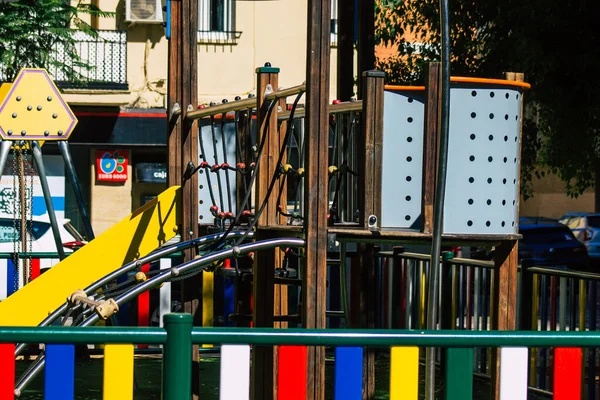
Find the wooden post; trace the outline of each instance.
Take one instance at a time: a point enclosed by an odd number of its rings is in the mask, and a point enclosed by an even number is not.
[[[287,285],[275,285],[274,290],[274,315],[288,315],[288,289]],[[280,179],[280,181],[275,188],[276,192],[272,194],[276,207],[282,207],[287,213],[287,180]],[[287,144],[284,143],[287,130],[290,128],[287,121],[282,121],[278,127],[278,134],[276,137],[278,145],[278,149],[276,150],[274,162],[276,162],[281,148]],[[275,262],[277,267],[281,267],[283,263],[285,254],[281,249],[276,249]],[[286,217],[280,214],[276,219],[276,225],[285,225],[287,221]],[[288,328],[288,322],[283,321],[274,323],[276,328]],[[278,105],[282,111],[286,109],[286,98],[281,98]],[[287,151],[281,161],[284,166],[287,162]],[[277,164],[274,168],[280,168]],[[281,197],[278,196],[281,190]],[[277,116],[274,117],[277,121]],[[279,202],[276,201],[279,197]]]
[[[361,73],[375,68],[375,41],[374,37],[375,25],[375,4],[374,0],[358,0],[358,72]],[[362,80],[359,80],[358,85],[358,98],[363,98]]]
[[[325,328],[326,324],[327,230],[328,196],[328,145],[329,111],[330,53],[330,1],[308,0],[307,65],[306,81],[305,154],[305,164],[306,170],[304,180],[305,228],[306,233],[305,272],[302,289],[303,306],[302,310],[304,326],[308,328]],[[307,355],[307,399],[323,400],[325,392],[325,353],[323,347],[309,347]]]
[[[358,267],[359,273],[360,291],[358,294],[360,329],[375,329],[376,314],[377,306],[377,288],[375,276],[375,272],[377,264],[375,258],[375,246],[371,244],[357,243],[357,249]],[[363,400],[374,399],[375,389],[375,352],[373,348],[366,348],[363,360]]]
[[[355,75],[354,68],[354,0],[338,0],[338,22],[337,45],[337,98],[342,101],[348,101],[354,96],[354,79]]]
[[[382,151],[383,135],[383,103],[385,74],[380,71],[366,71],[362,73],[363,103],[361,122],[361,132],[359,139],[357,151],[359,172],[358,187],[360,210],[360,224],[365,228],[375,228],[380,226],[381,216]],[[358,282],[358,324],[361,329],[374,329],[377,309],[375,272],[377,264],[375,258],[375,247],[371,244],[358,244],[356,268],[353,269],[353,280]],[[363,360],[363,399],[372,399],[375,392],[375,353],[373,349],[367,348]]]
[[[432,233],[433,229],[433,214],[435,191],[436,169],[438,154],[439,130],[439,126],[441,122],[441,93],[440,89],[441,73],[441,64],[437,62],[428,63],[428,68],[426,76],[424,139],[423,152],[423,172],[422,201],[422,231],[426,233]]]
[[[494,299],[495,323],[493,328],[500,330],[516,330],[516,325],[518,256],[518,241],[504,241],[495,249],[494,260],[495,265],[494,274],[494,280],[497,297]],[[500,353],[499,350],[494,353],[494,358],[491,363],[492,367],[493,384],[491,388],[493,397],[496,400],[500,398],[499,388],[500,378]],[[516,81],[524,81],[524,75],[521,73],[506,73],[505,79]],[[520,143],[522,143],[522,126],[523,104],[523,96],[521,96],[521,120]],[[520,202],[519,189],[517,189],[517,208],[519,208]],[[520,172],[519,170],[517,181],[518,185],[517,188],[520,188]]]
[[[168,144],[168,182],[169,186],[180,185],[182,177],[181,163],[181,131],[182,127],[181,118],[174,116],[176,105],[181,108],[181,85],[178,83],[181,78],[181,49],[182,32],[180,28],[181,20],[181,16],[182,0],[171,1],[170,11],[171,15],[171,36],[168,44],[169,48],[168,59],[168,75],[167,110],[169,118],[169,123],[167,128]]]
[[[256,182],[256,197],[255,212],[259,211],[265,199],[270,182],[276,169],[276,163],[279,152],[277,136],[277,110],[275,105],[272,111],[268,112],[270,102],[264,99],[266,90],[276,91],[278,87],[278,80],[279,68],[273,68],[268,64],[263,67],[257,68],[257,142],[260,143],[266,128],[266,136],[262,153],[259,159]],[[274,294],[274,269],[276,261],[276,249],[270,249],[255,253],[253,269],[253,293],[254,297],[253,320],[254,327],[274,327],[273,319],[275,299]],[[273,346],[258,346],[253,350],[252,387],[252,397],[256,399],[274,399],[275,370],[274,363],[276,359]],[[263,230],[266,226],[275,225],[277,220],[276,207],[277,196],[272,193],[267,200],[266,206],[258,219],[257,230],[257,240],[263,240],[270,237],[270,232]]]
[[[198,236],[198,181],[196,173],[188,181],[183,181],[183,175],[189,161],[198,164],[198,124],[186,120],[185,116],[188,111],[195,109],[198,101],[197,56],[198,0],[171,0],[171,37],[169,43],[169,83],[167,100],[169,120],[168,129],[169,185],[183,185],[182,204],[182,225],[178,228],[182,240],[188,240]],[[184,311],[193,315],[197,321],[196,313],[199,306],[201,275],[182,282],[181,298],[184,304]],[[198,399],[198,346],[194,346],[193,352],[194,372],[192,382],[193,399]],[[192,250],[184,252],[184,260],[189,262],[195,255]],[[172,117],[176,102],[181,110],[181,118]]]
[[[380,226],[381,216],[382,165],[383,129],[383,105],[385,72],[377,71],[366,71],[362,73],[363,85],[363,105],[361,121],[361,134],[359,138],[359,145],[357,151],[359,171],[358,188],[360,205],[362,204],[359,222],[365,228],[372,226]]]

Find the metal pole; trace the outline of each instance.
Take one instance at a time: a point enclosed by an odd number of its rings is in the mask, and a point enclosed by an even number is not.
[[[162,378],[162,399],[167,400],[173,400],[188,399],[191,397],[192,355],[192,340],[191,335],[193,319],[191,314],[168,314],[164,316],[164,326],[167,332],[167,340],[164,348]]]
[[[68,143],[67,141],[59,141],[58,146],[64,161],[67,172],[67,175],[70,181],[81,217],[81,218],[88,241],[94,240],[95,236],[93,232],[89,215],[86,208],[81,189],[73,163]]]
[[[450,48],[449,9],[449,0],[440,0],[441,54],[441,67],[442,71],[441,84],[441,130],[439,140],[439,155],[437,169],[433,224],[431,259],[431,270],[429,276],[427,328],[432,329],[436,328],[438,295],[441,243],[441,238],[443,227],[443,213],[446,181],[448,148],[449,119],[450,103]],[[435,348],[426,348],[425,400],[435,400]]]
[[[45,201],[52,229],[54,239],[59,257],[60,261],[65,258],[65,254],[60,235],[50,192],[46,175],[45,167],[43,162],[41,149],[37,141],[33,141],[31,144],[33,152],[34,159],[40,180]]]
[[[2,141],[0,144],[0,177],[3,173],[4,169],[10,151],[11,145],[12,145],[10,141]]]

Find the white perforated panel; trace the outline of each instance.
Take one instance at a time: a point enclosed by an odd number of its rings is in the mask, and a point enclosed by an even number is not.
[[[483,89],[478,87],[464,87],[451,89],[451,100],[447,179],[444,212],[444,233],[482,234],[508,234],[517,232],[518,204],[518,175],[520,151],[520,113],[521,93],[516,89],[501,87]]]
[[[424,100],[424,93],[417,91],[406,91],[402,92],[386,91],[384,95],[383,169],[382,174],[382,215],[381,228],[405,228],[420,229],[422,195]]]

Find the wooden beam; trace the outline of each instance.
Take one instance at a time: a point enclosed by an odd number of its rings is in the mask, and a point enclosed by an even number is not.
[[[495,292],[497,295],[494,300],[493,309],[496,317],[492,320],[496,323],[493,328],[500,330],[516,330],[517,291],[518,245],[518,241],[505,241],[495,248],[494,259],[495,265],[494,274]],[[491,389],[492,398],[498,400],[500,397],[500,353],[498,349],[494,354],[492,361],[492,377],[493,377]],[[520,73],[509,72],[505,74],[505,79],[516,81],[524,81],[524,74]],[[517,174],[517,216],[520,208],[520,168]],[[520,123],[520,146],[522,143],[522,126],[523,104],[523,96],[521,96]],[[521,147],[518,152],[521,154]]]
[[[198,236],[198,184],[197,173],[184,182],[183,175],[189,161],[198,164],[198,130],[196,122],[184,119],[189,107],[195,109],[198,101],[197,56],[198,0],[172,0],[170,4],[171,22],[171,37],[169,41],[169,81],[167,105],[169,118],[168,129],[169,185],[182,185],[182,216],[180,230],[181,240],[188,240]],[[182,282],[181,299],[184,305],[184,311],[193,315],[196,322],[200,317],[197,312],[200,307],[200,291],[202,274]],[[194,363],[192,398],[197,400],[199,389],[198,346],[194,346],[192,355]],[[184,253],[185,262],[191,260],[195,255],[191,249]],[[176,102],[181,111],[181,117],[174,116]]]
[[[376,265],[375,254],[375,246],[372,244],[357,243],[357,247],[358,269],[360,286],[360,290],[358,294],[359,300],[359,317],[360,329],[375,329],[376,314],[377,306],[377,286],[375,276]],[[366,348],[364,353],[363,364],[363,391],[362,395],[364,400],[373,399],[375,394],[375,352],[373,348]]]
[[[329,120],[330,42],[330,1],[308,0],[307,37],[306,107],[305,128],[305,163],[304,192],[306,243],[305,258],[305,277],[302,288],[303,308],[303,321],[306,328],[326,328],[327,226],[328,200],[328,136]],[[325,391],[325,353],[323,347],[310,347],[308,351],[307,374],[307,399],[323,400]]]
[[[274,285],[274,315],[279,316],[288,314],[288,285]],[[287,212],[287,179],[283,180],[283,175],[276,187],[277,192],[273,193],[274,203],[277,207],[283,207]],[[287,131],[290,127],[287,120],[279,122],[277,138],[278,148],[275,157],[275,162],[279,154],[279,149],[286,145],[285,138]],[[277,248],[275,256],[275,267],[282,267],[285,256],[285,252]],[[276,225],[286,225],[288,218],[280,214],[276,218]],[[278,105],[280,110],[286,110],[286,98],[281,98]],[[288,322],[275,322],[275,328],[288,328]],[[287,164],[287,150],[282,158],[282,165]],[[277,122],[277,113],[274,117]],[[274,167],[279,169],[279,164]],[[275,353],[275,360],[278,359]]]
[[[424,137],[423,152],[423,175],[422,198],[422,209],[421,213],[422,217],[422,232],[429,233],[433,233],[433,213],[435,193],[435,187],[438,153],[439,131],[439,126],[441,122],[441,93],[440,89],[441,79],[441,64],[438,62],[433,62],[428,64],[426,76]]]
[[[269,225],[275,225],[277,221],[276,206],[277,195],[275,190],[267,197],[268,188],[276,169],[276,163],[279,152],[279,142],[277,128],[277,113],[276,104],[269,113],[271,102],[263,98],[268,91],[276,91],[278,87],[278,81],[279,69],[267,64],[263,67],[257,68],[257,121],[258,131],[257,140],[259,144],[265,134],[263,149],[258,161],[255,195],[256,200],[255,213],[259,211],[265,201],[266,206],[258,217],[257,230],[257,240],[263,240],[273,236],[269,233],[260,229]],[[254,296],[253,323],[255,327],[274,327],[273,315],[275,310],[274,271],[277,260],[277,249],[270,249],[256,252],[254,262],[253,292]],[[275,354],[273,346],[258,346],[253,350],[252,389],[252,397],[256,399],[274,399],[275,383]]]
[[[365,71],[362,75],[364,93],[361,123],[361,133],[359,137],[358,156],[358,165],[360,169],[358,184],[359,200],[361,205],[360,220],[359,224],[366,228],[370,226],[380,226],[381,216],[382,168],[383,122],[384,73],[380,71]]]
[[[338,21],[337,44],[337,99],[344,101],[349,101],[354,95],[354,79],[356,75],[354,69],[354,0],[338,0]]]
[[[181,104],[184,118],[188,111],[192,111],[197,108],[198,98],[197,62],[198,55],[197,46],[198,16],[198,0],[182,0],[182,19],[181,25],[182,36],[181,47],[181,57],[182,75],[180,80],[181,88]],[[199,216],[198,205],[198,174],[193,174],[189,179],[183,182],[183,205],[184,215],[182,229],[182,240],[189,240],[198,236],[198,220]],[[181,141],[182,150],[180,168],[183,174],[189,162],[197,165],[199,161],[198,146],[198,128],[197,121],[184,119],[182,124]],[[191,260],[195,255],[191,251],[186,253],[186,261]]]
[[[181,118],[174,117],[175,105],[181,108],[181,86],[179,82],[181,78],[181,48],[182,33],[180,28],[181,16],[182,0],[173,0],[170,4],[171,22],[171,37],[168,43],[168,74],[167,109],[169,120],[167,129],[168,143],[168,182],[169,186],[180,185],[182,180],[181,161],[181,131],[182,127]]]
[[[358,73],[361,74],[365,71],[371,70],[375,68],[375,5],[374,0],[358,0]],[[358,98],[363,99],[362,81],[359,80],[358,85]]]

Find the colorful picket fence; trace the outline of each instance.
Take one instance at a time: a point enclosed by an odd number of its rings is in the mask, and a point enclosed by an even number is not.
[[[6,298],[23,286],[23,282],[18,272],[19,268],[15,266],[15,262],[13,259],[11,254],[0,254],[0,301]],[[41,273],[55,265],[60,261],[57,254],[53,253],[41,253],[39,254],[33,254],[31,261],[31,278],[34,279],[38,277]]]
[[[447,399],[473,399],[473,347],[500,348],[500,400],[518,400],[527,398],[528,348],[563,346],[554,349],[554,400],[576,400],[581,398],[581,348],[568,346],[600,347],[600,332],[521,332],[495,331],[487,332],[433,331],[372,331],[242,328],[192,328],[191,314],[167,314],[163,328],[112,328],[90,327],[86,328],[54,327],[0,328],[0,367],[4,373],[0,375],[0,399],[13,399],[15,370],[14,351],[16,341],[28,343],[46,343],[45,399],[71,399],[74,392],[74,345],[82,343],[104,343],[104,399],[132,399],[134,395],[133,377],[134,357],[134,343],[164,344],[162,388],[164,399],[179,399],[188,397],[191,389],[191,345],[204,343],[221,344],[221,366],[220,399],[250,399],[251,346],[279,346],[278,399],[294,400],[306,398],[306,377],[308,346],[327,346],[335,349],[334,399],[362,399],[363,365],[366,347],[390,347],[390,400],[417,400],[419,392],[419,352],[422,347],[446,347],[445,390]]]

